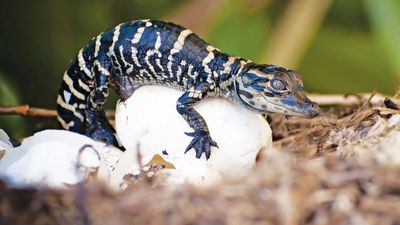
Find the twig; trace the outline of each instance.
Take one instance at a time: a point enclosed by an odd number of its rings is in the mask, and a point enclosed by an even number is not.
[[[316,102],[320,105],[324,106],[333,105],[339,105],[343,106],[358,105],[363,103],[363,100],[368,100],[371,95],[371,93],[362,93],[354,95],[332,94],[310,94],[308,95],[311,100]],[[376,94],[370,99],[370,103],[374,105],[378,104],[384,101],[389,96],[385,96],[381,94]],[[399,104],[400,102],[399,100],[394,97],[393,98],[389,98],[397,104]]]
[[[374,91],[370,96],[367,101],[365,101],[361,107],[360,106],[354,114],[353,112],[353,114],[344,124],[344,126],[346,126],[350,124],[358,115],[362,110],[366,109],[366,107],[370,104],[373,97],[374,96],[376,95],[376,91]]]
[[[44,117],[56,117],[58,113],[54,110],[47,109],[41,108],[31,107],[28,105],[22,105],[18,106],[0,106],[0,115],[18,115],[25,116]]]
[[[318,127],[313,127],[315,128],[311,128],[306,131],[292,135],[290,135],[284,138],[274,141],[274,145],[277,146],[281,145],[285,143],[293,140],[300,137],[307,136],[315,132],[321,131],[324,128]]]
[[[0,106],[0,115],[19,115],[23,116],[42,117],[55,117],[58,115],[57,114],[56,110],[48,109],[43,108],[31,107],[28,105],[21,105],[17,106]],[[107,118],[112,119],[115,117],[115,112],[112,110],[107,110],[106,113]]]

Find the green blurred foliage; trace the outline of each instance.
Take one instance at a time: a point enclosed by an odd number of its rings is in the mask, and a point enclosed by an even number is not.
[[[348,1],[344,0],[338,0],[334,2],[320,31],[313,42],[299,69],[305,80],[306,87],[309,91],[313,91],[325,93],[346,93],[369,92],[375,89],[386,94],[393,94],[398,85],[399,78],[388,60],[388,55],[377,40],[376,35],[376,31],[371,29],[370,15],[382,10],[377,8],[372,8],[367,11],[363,1],[359,0]],[[382,23],[395,24],[400,25],[400,20],[394,21],[389,18],[382,19]],[[382,1],[370,0],[376,4],[383,5],[387,5],[390,1],[384,0]],[[396,42],[395,36],[391,36],[391,41]],[[400,10],[398,10],[396,15],[400,15]]]
[[[395,71],[398,77],[400,77],[400,1],[396,0],[385,0],[381,1],[371,0],[365,0],[367,10],[371,23],[372,28],[377,39],[379,43],[384,50],[385,51],[382,55],[385,60],[388,60],[392,67]]]
[[[328,27],[322,29],[310,48],[299,70],[303,76],[305,83],[305,87],[308,91],[312,91],[330,93],[350,93],[369,92],[375,89],[384,93],[393,93],[396,87],[394,74],[388,66],[388,62],[382,57],[380,57],[383,53],[382,49],[378,48],[372,38],[359,30],[350,30],[339,27]]]
[[[9,115],[5,116],[1,116],[0,119],[1,129],[4,129],[7,133],[13,137],[20,137],[26,135],[25,125],[22,117],[17,115]],[[3,73],[0,73],[0,101],[1,105],[12,106],[21,104],[19,97],[14,88],[12,84],[8,81]]]
[[[206,35],[208,40],[212,45],[217,46],[222,51],[238,56],[243,57],[247,59],[254,60],[261,56],[262,51],[258,51],[263,48],[266,43],[265,41],[268,33],[269,23],[268,11],[264,7],[249,11],[244,8],[244,1],[237,1],[230,1],[217,16],[215,23],[210,29],[210,32]]]
[[[65,69],[81,47],[85,45],[91,38],[102,31],[122,22],[136,19],[151,18],[161,19],[168,18],[171,13],[180,14],[175,10],[182,10],[192,1],[176,0],[62,0],[14,1],[0,0],[4,7],[0,7],[0,70],[4,72],[0,81],[1,92],[0,105],[17,104],[27,104],[38,107],[54,108],[58,87]],[[400,0],[334,0],[320,29],[303,57],[297,70],[302,74],[308,91],[327,93],[371,92],[375,88],[384,93],[391,94],[396,90],[400,75]],[[273,34],[282,13],[291,1],[271,0],[266,4],[258,4],[258,7],[249,9],[245,3],[250,2],[263,2],[255,0],[222,0],[225,4],[216,13],[207,31],[200,35],[216,47],[231,54],[241,56],[262,63],[269,63],[259,61],[264,53],[269,39]],[[55,126],[54,120],[52,124],[36,127],[31,125],[27,132],[31,133],[35,129]],[[192,11],[193,18],[201,17],[203,8]],[[0,122],[0,127],[6,127],[3,118]],[[18,131],[14,131],[14,135],[23,135]],[[109,106],[113,106],[116,102],[110,101]],[[23,127],[20,123],[17,128]]]

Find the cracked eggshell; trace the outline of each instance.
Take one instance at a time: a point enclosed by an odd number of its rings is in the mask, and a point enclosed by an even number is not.
[[[125,101],[117,103],[116,114],[116,129],[119,139],[128,152],[135,152],[140,151],[143,156],[161,154],[164,149],[170,156],[195,159],[195,152],[192,148],[185,156],[184,151],[192,139],[183,133],[193,131],[182,117],[176,110],[176,102],[183,92],[171,88],[156,86],[144,86],[136,90],[132,96]],[[209,128],[211,136],[218,144],[219,148],[212,147],[211,157],[208,161],[215,169],[225,176],[232,177],[240,177],[246,175],[255,164],[255,160],[259,151],[271,148],[272,144],[271,128],[262,116],[254,113],[227,100],[219,98],[205,98],[194,107],[204,118]],[[206,161],[204,153],[201,160]],[[194,165],[192,171],[196,169]]]
[[[6,152],[5,156],[0,161],[0,176],[9,186],[18,187],[43,187],[62,188],[77,184],[85,180],[89,174],[95,174],[99,179],[108,180],[109,170],[106,159],[103,154],[108,151],[120,151],[116,149],[111,150],[102,143],[96,142],[86,136],[71,132],[62,130],[45,130],[25,139],[20,146]]]

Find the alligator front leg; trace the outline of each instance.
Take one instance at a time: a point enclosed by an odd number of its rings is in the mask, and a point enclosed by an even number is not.
[[[108,121],[108,120],[105,114],[104,110],[99,110],[91,108],[90,108],[88,109],[87,110],[87,121],[88,119],[87,135],[91,137],[92,139],[102,141],[106,143],[107,145],[111,145],[111,144],[117,147],[120,147],[114,135],[115,131],[114,129]]]
[[[192,88],[187,92],[186,92],[178,99],[177,104],[177,111],[179,112],[189,125],[190,127],[194,129],[194,132],[184,134],[193,137],[193,139],[187,147],[185,153],[189,151],[192,147],[196,152],[196,158],[200,158],[203,152],[205,153],[206,159],[209,159],[211,154],[211,146],[218,147],[217,143],[211,138],[207,125],[205,121],[201,115],[193,108],[194,105],[204,97],[205,97],[210,87],[210,86],[207,82],[203,82]]]
[[[115,131],[107,119],[104,110],[104,105],[106,101],[109,94],[109,87],[110,73],[107,68],[109,68],[109,63],[106,57],[100,57],[95,63],[94,69],[95,75],[95,88],[91,93],[88,99],[88,107],[86,111],[87,121],[87,135],[93,139],[103,141],[110,145],[112,144],[118,147],[118,143],[114,135]]]

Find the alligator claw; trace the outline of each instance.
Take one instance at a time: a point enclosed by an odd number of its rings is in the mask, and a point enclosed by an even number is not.
[[[211,138],[208,132],[202,131],[196,131],[194,132],[185,132],[185,134],[193,138],[185,150],[185,154],[191,149],[193,148],[196,152],[196,158],[200,158],[204,152],[207,160],[210,158],[211,152],[211,146],[218,147],[217,143]]]

